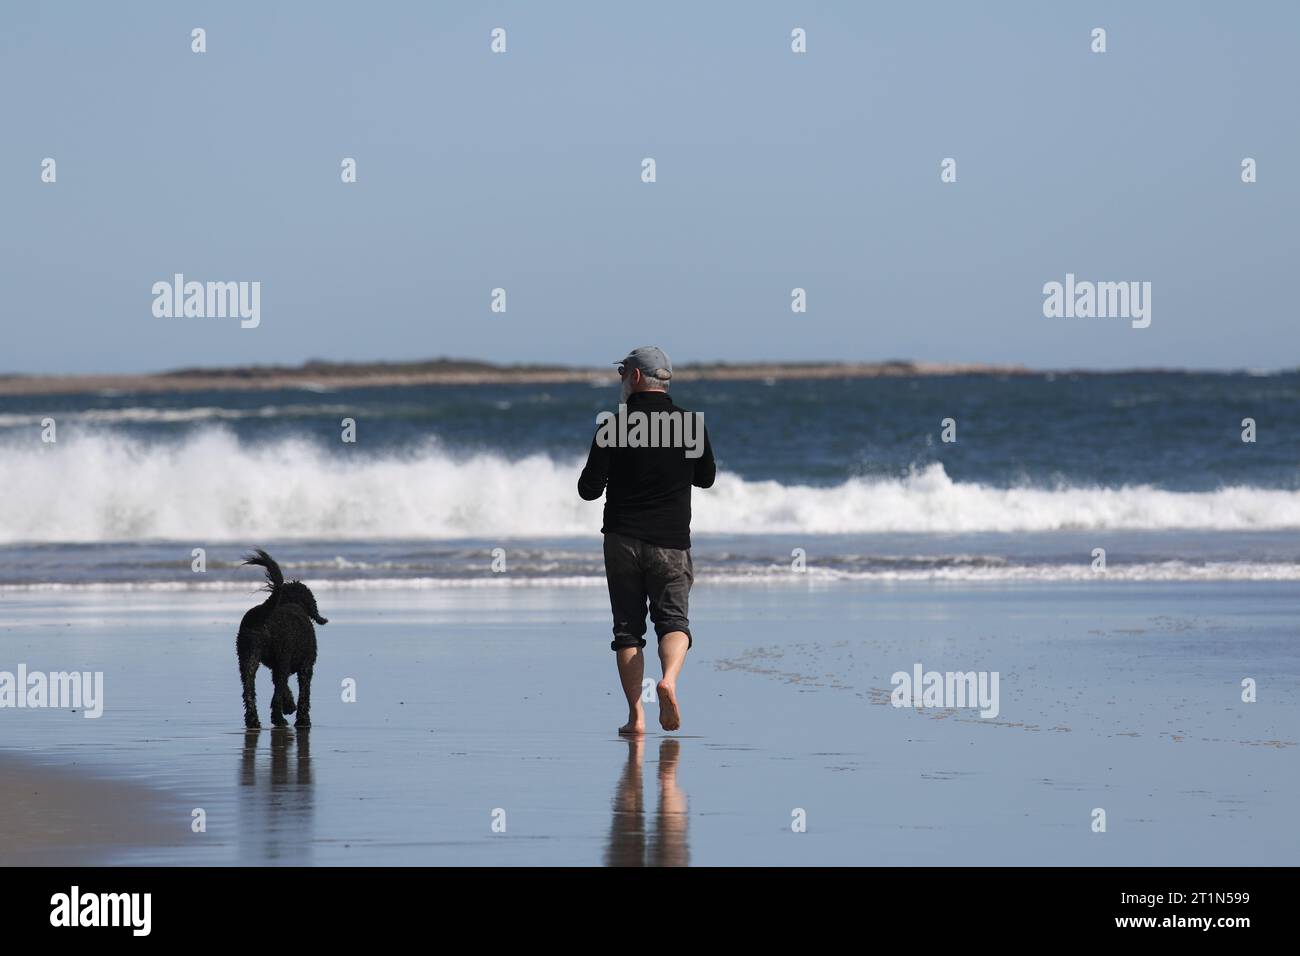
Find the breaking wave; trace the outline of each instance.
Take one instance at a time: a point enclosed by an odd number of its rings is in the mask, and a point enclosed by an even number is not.
[[[575,482],[582,462],[535,455],[512,460],[498,453],[452,454],[434,441],[402,454],[370,454],[363,443],[332,451],[306,440],[288,439],[250,446],[223,428],[208,428],[175,443],[153,443],[106,433],[83,434],[55,444],[8,445],[0,450],[0,542],[105,542],[148,539],[221,541],[283,539],[447,539],[471,537],[562,537],[592,534],[600,525],[600,504],[578,499]],[[854,478],[829,488],[749,480],[723,472],[712,490],[696,494],[693,527],[699,533],[771,534],[1028,532],[1062,530],[1270,530],[1300,528],[1300,491],[1239,486],[1201,492],[1170,491],[1147,485],[1118,486],[998,487],[952,480],[938,463],[897,478]]]

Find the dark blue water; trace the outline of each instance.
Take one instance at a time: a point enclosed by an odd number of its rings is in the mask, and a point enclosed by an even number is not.
[[[1108,575],[1136,580],[1300,579],[1300,374],[1137,374],[973,376],[747,382],[680,382],[674,399],[705,416],[721,468],[715,488],[695,494],[693,532],[703,577],[787,580],[803,551],[809,580],[928,578],[939,580],[1078,579],[1093,572],[1093,549],[1106,548]],[[575,485],[598,413],[617,404],[613,386],[569,384],[121,394],[0,398],[0,587],[88,583],[177,587],[242,587],[238,555],[252,545],[270,547],[303,576],[357,586],[426,585],[481,579],[488,585],[535,580],[599,581],[600,504],[579,501]],[[203,576],[189,571],[195,548],[212,559]],[[496,548],[507,554],[508,573],[490,570]],[[1244,418],[1256,420],[1257,441],[1242,442]],[[356,442],[341,441],[343,419],[356,422]],[[57,442],[41,441],[45,418],[55,420]],[[941,441],[942,421],[955,420],[956,442]]]
[[[1009,377],[971,376],[781,381],[776,383],[711,381],[680,383],[674,400],[704,413],[722,466],[745,479],[828,486],[859,476],[896,477],[937,462],[954,481],[993,485],[1148,485],[1173,490],[1211,490],[1227,485],[1290,489],[1300,488],[1300,372],[1258,376],[1242,374],[1139,373]],[[340,419],[356,418],[364,444],[372,451],[399,453],[432,436],[453,452],[488,450],[518,458],[533,453],[567,458],[585,452],[596,413],[616,403],[615,389],[581,384],[554,385],[440,386],[341,389],[322,393],[294,390],[33,397],[0,396],[0,449],[31,437],[43,416],[54,416],[66,436],[105,431],[149,442],[173,441],[218,422],[247,444],[305,437],[341,455]],[[1256,443],[1241,442],[1241,420],[1250,416],[1259,424]],[[941,420],[955,419],[957,442],[940,442]]]

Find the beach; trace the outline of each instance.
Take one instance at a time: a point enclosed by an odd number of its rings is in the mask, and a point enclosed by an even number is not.
[[[720,468],[714,486],[693,495],[691,627],[696,640],[679,687],[684,728],[665,736],[648,704],[649,733],[640,746],[617,737],[627,711],[616,680],[600,540],[601,503],[581,501],[575,485],[597,416],[617,395],[589,382],[0,395],[0,703],[8,674],[60,688],[74,671],[95,694],[79,706],[0,706],[0,862],[17,863],[617,865],[1256,864],[1293,862],[1300,843],[1288,816],[1299,788],[1300,658],[1293,627],[1300,586],[1300,496],[1294,455],[1300,375],[985,375],[684,381],[674,400],[703,412]],[[256,546],[314,589],[322,612],[310,731],[269,727],[269,672],[259,674],[260,732],[244,732],[234,640],[242,613],[262,599],[260,574],[240,562]],[[1266,426],[1248,443],[1237,426],[1247,411]]]
[[[192,939],[211,909],[227,933],[359,938],[420,919],[430,893],[405,868],[456,867],[459,889],[493,910],[501,893],[471,885],[476,868],[728,867],[731,894],[749,905],[785,867],[916,868],[864,893],[892,924],[1002,925],[1018,936],[1138,929],[1268,928],[1271,869],[1300,863],[1300,372],[1291,263],[1300,192],[1291,168],[1300,7],[1114,3],[1088,13],[1051,4],[657,4],[653,7],[396,2],[370,11],[324,4],[73,3],[10,4],[0,13],[4,115],[0,384],[0,867],[26,879],[15,926]],[[234,920],[227,879],[276,902]],[[362,892],[329,869],[368,868]]]
[[[1300,838],[1289,820],[1299,782],[1300,655],[1291,623],[1297,592],[1295,583],[1085,583],[801,582],[701,585],[692,606],[697,638],[680,686],[685,726],[679,734],[663,735],[648,704],[651,731],[640,745],[616,736],[624,708],[616,693],[604,590],[596,586],[334,589],[319,591],[323,613],[311,730],[243,730],[232,636],[248,597],[221,592],[6,592],[0,606],[3,668],[103,671],[103,716],[93,720],[61,709],[6,709],[0,857],[5,863],[618,865],[1281,864],[1295,860]],[[971,709],[893,707],[891,673],[924,668],[1000,672],[1000,713],[990,720]],[[40,781],[40,796],[15,800],[16,781]],[[1258,681],[1258,702],[1240,699],[1244,677]],[[269,675],[259,675],[259,706],[268,706]],[[1094,809],[1106,810],[1106,832],[1093,832]],[[123,826],[128,838],[104,840],[105,826]],[[78,792],[86,818],[100,821],[76,829]],[[341,687],[355,680],[355,702],[344,703]],[[195,809],[204,813],[205,832],[193,832]]]

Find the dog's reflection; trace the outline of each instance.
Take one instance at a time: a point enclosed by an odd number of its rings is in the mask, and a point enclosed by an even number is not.
[[[309,728],[277,728],[267,731],[252,729],[245,731],[238,778],[239,849],[241,858],[248,862],[308,864],[310,860],[313,838],[314,797]],[[270,758],[259,752],[261,740],[266,740]]]
[[[659,745],[658,780],[658,800],[654,828],[647,839],[643,793],[642,772],[644,736],[627,737],[628,756],[614,793],[611,830],[604,860],[606,866],[683,866],[689,865],[687,798],[676,782],[680,755],[680,741],[674,738],[663,738]]]

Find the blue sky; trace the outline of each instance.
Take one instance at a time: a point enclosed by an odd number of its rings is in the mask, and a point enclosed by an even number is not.
[[[0,24],[0,372],[145,371],[182,366],[463,356],[510,362],[606,363],[643,341],[661,343],[676,360],[916,359],[1023,363],[1040,367],[1295,367],[1296,257],[1300,5],[1289,3],[843,3],[4,3]],[[179,271],[189,279],[261,281],[262,323],[254,330],[227,319],[155,319],[150,287]],[[1070,272],[1082,279],[1152,282],[1152,326],[1138,331],[1122,320],[1044,318],[1042,286]],[[340,183],[342,157],[357,158],[359,182]],[[790,289],[807,288],[808,313],[790,312]],[[808,54],[790,52],[791,28],[807,29]],[[208,53],[190,52],[190,29],[207,29]],[[957,159],[958,182],[939,183],[942,158]],[[1240,183],[1240,161],[1258,160],[1259,182]],[[489,32],[506,28],[508,53],[489,52]],[[1107,29],[1108,52],[1090,53],[1090,30]],[[490,289],[507,289],[507,313],[489,311]],[[656,158],[658,182],[640,182],[641,159]],[[45,156],[57,160],[58,183],[39,182]]]

